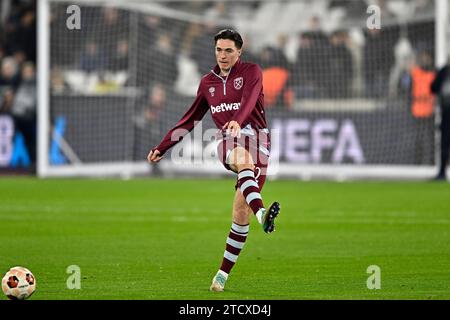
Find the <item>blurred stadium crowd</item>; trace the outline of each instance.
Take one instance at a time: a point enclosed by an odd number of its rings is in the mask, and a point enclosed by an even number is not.
[[[263,69],[266,107],[295,109],[296,101],[303,99],[382,99],[401,96],[404,101],[411,101],[413,83],[424,79],[419,71],[415,80],[413,68],[417,67],[424,72],[434,72],[434,6],[432,0],[398,1],[372,0],[311,0],[285,2],[245,1],[165,1],[149,4],[157,14],[107,7],[82,6],[82,30],[67,30],[67,4],[53,4],[51,11],[51,89],[53,95],[118,94],[131,94],[139,97],[139,104],[143,106],[136,120],[139,126],[158,118],[168,102],[168,97],[190,97],[195,94],[199,78],[215,65],[213,35],[222,28],[235,27],[245,36],[243,60],[259,63]],[[36,61],[36,0],[7,0],[1,2],[0,62],[1,112],[12,114],[19,128],[25,135],[31,150],[35,149],[32,135],[35,127],[36,91],[35,65]],[[367,9],[372,3],[381,9],[382,29],[366,28]],[[275,22],[271,20],[275,11],[280,20]]]
[[[242,59],[260,64],[263,70],[266,109],[300,111],[306,100],[313,110],[320,111],[320,105],[326,107],[342,101],[341,105],[357,105],[362,110],[373,110],[373,106],[385,108],[388,103],[407,110],[412,98],[414,82],[423,82],[423,74],[434,70],[434,5],[432,0],[399,1],[369,0],[306,0],[302,1],[169,1],[146,3],[137,10],[108,7],[82,7],[82,28],[76,32],[66,30],[66,5],[55,6],[52,10],[51,44],[52,92],[57,95],[77,94],[82,95],[132,95],[136,102],[136,129],[145,132],[144,137],[136,138],[150,144],[162,134],[166,126],[175,122],[174,114],[182,114],[196,92],[200,78],[215,65],[213,37],[221,28],[234,27],[244,35],[244,51]],[[381,29],[368,29],[366,23],[369,16],[366,9],[372,4],[381,9]],[[429,92],[425,103],[427,108],[433,107]],[[424,72],[415,72],[417,78],[412,79],[415,66]],[[427,111],[425,117],[430,120],[432,114]]]

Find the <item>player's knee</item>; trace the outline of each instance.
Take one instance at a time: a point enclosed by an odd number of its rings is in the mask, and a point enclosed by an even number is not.
[[[230,166],[235,168],[238,172],[246,169],[250,169],[253,170],[254,168],[254,164],[253,159],[250,153],[245,149],[241,147],[238,147],[233,150],[231,155],[230,158],[231,162]]]

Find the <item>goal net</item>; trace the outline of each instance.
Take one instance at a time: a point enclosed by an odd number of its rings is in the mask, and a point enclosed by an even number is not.
[[[147,153],[181,117],[193,102],[200,79],[215,66],[213,35],[222,28],[236,28],[245,39],[242,60],[259,63],[263,71],[266,115],[272,135],[271,158],[274,176],[321,177],[410,177],[432,175],[435,164],[435,101],[429,90],[436,64],[435,1],[145,1],[121,1],[39,0],[39,14],[50,22],[39,24],[40,79],[39,132],[39,176],[134,174],[147,173],[154,169],[146,163]],[[220,163],[214,159],[213,121],[208,113],[199,125],[156,167],[164,173],[223,173]]]

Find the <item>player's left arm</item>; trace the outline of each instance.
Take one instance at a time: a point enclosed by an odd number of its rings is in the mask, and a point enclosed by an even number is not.
[[[253,64],[247,71],[245,75],[243,87],[242,89],[243,91],[240,108],[231,121],[225,124],[224,129],[230,130],[233,137],[240,136],[240,130],[243,124],[248,117],[256,106],[257,101],[262,88],[262,72],[259,66]]]

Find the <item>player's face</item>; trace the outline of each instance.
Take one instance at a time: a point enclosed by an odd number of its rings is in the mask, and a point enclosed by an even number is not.
[[[234,41],[227,39],[218,39],[216,43],[215,50],[216,57],[217,63],[222,71],[228,72],[238,59],[240,55],[242,50],[237,48]]]

